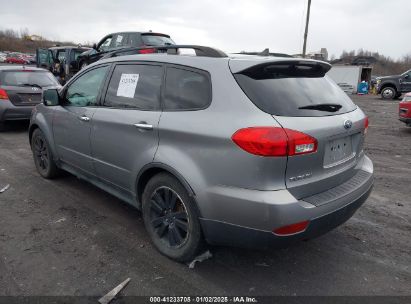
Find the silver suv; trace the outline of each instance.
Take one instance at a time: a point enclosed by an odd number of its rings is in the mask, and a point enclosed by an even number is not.
[[[329,231],[349,219],[368,197],[373,184],[373,164],[364,153],[363,145],[368,125],[367,117],[334,82],[325,75],[331,66],[324,62],[303,59],[248,56],[228,56],[220,51],[206,47],[192,46],[198,56],[180,55],[179,46],[166,46],[167,53],[116,57],[97,62],[76,75],[60,90],[44,91],[43,103],[37,106],[32,115],[29,133],[35,164],[40,175],[46,178],[55,178],[62,168],[140,209],[149,235],[160,252],[177,261],[188,261],[198,254],[205,243],[253,247],[283,246],[295,241],[309,239]]]

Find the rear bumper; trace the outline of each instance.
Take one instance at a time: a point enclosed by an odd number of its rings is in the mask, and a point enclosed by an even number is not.
[[[373,187],[373,167],[370,159],[366,155],[358,166],[358,172],[362,179],[360,182],[354,181],[355,177],[340,186],[318,194],[310,198],[311,203],[304,200],[296,200],[287,190],[271,191],[242,190],[240,194],[235,196],[237,204],[233,201],[233,189],[224,194],[225,198],[220,192],[218,204],[220,207],[214,217],[202,218],[201,223],[206,240],[212,244],[230,245],[244,247],[283,247],[297,241],[313,238],[328,232],[348,220],[367,199]],[[274,229],[307,220],[311,221],[304,232],[288,236],[278,236],[271,233]],[[327,199],[325,203],[314,205],[312,199]],[[225,203],[230,206],[232,217],[227,214]],[[355,182],[356,186],[351,186]]]
[[[13,105],[10,101],[6,100],[1,100],[0,103],[0,121],[15,120],[29,120],[31,115],[32,110],[34,106],[17,106]]]

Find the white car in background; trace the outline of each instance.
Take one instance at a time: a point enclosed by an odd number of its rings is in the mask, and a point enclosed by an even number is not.
[[[1,52],[0,53],[0,63],[5,62],[6,58],[6,54]]]

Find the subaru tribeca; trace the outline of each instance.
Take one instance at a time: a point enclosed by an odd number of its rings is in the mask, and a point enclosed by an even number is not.
[[[158,54],[123,56],[100,61],[81,71],[60,90],[45,90],[42,104],[37,106],[32,115],[29,136],[36,167],[40,175],[46,178],[55,178],[61,170],[65,170],[107,191],[141,210],[147,231],[158,250],[170,258],[180,261],[188,261],[196,255],[205,243],[262,248],[281,246],[320,235],[345,222],[367,199],[373,184],[373,164],[364,153],[363,145],[368,125],[367,117],[334,82],[325,75],[330,68],[328,63],[304,59],[249,56],[229,56],[213,48],[193,46],[198,56],[177,55],[179,46],[166,46],[167,54]]]

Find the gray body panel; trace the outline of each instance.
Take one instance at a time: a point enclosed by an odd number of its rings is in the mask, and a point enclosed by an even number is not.
[[[137,192],[143,190],[135,187],[147,168],[160,168],[176,176],[188,190],[196,203],[200,214],[206,239],[213,244],[215,236],[213,227],[237,227],[270,233],[273,229],[308,219],[313,220],[341,211],[355,202],[364,201],[368,195],[373,183],[373,164],[363,153],[364,127],[365,114],[359,108],[346,114],[317,117],[286,117],[274,116],[262,111],[253,104],[238,85],[232,73],[262,62],[284,60],[281,58],[213,58],[154,54],[149,55],[126,56],[104,60],[90,66],[119,62],[159,62],[165,64],[183,65],[207,71],[210,75],[212,83],[212,102],[206,109],[191,111],[146,111],[98,107],[92,108],[86,107],[71,111],[61,106],[47,107],[39,104],[31,119],[30,134],[35,127],[41,128],[46,135],[58,160],[62,167],[140,208]],[[318,141],[318,152],[310,154],[288,157],[263,157],[250,154],[241,149],[232,141],[231,136],[239,129],[253,126],[282,127],[297,130],[315,137]],[[330,143],[342,138],[350,138],[352,146],[351,156],[335,164],[328,150]],[[153,130],[140,130],[132,125],[138,123],[153,125]],[[315,199],[320,200],[327,195],[315,196],[324,193],[332,194],[339,192],[333,198],[313,203]],[[289,178],[311,172],[308,178],[293,181]],[[85,114],[92,119],[84,124],[77,117]],[[352,127],[348,130],[343,127],[346,120],[352,120]],[[350,183],[350,187],[337,188],[343,183]],[[358,172],[369,172],[361,175],[362,179],[358,182]],[[325,227],[333,228],[331,224]]]

